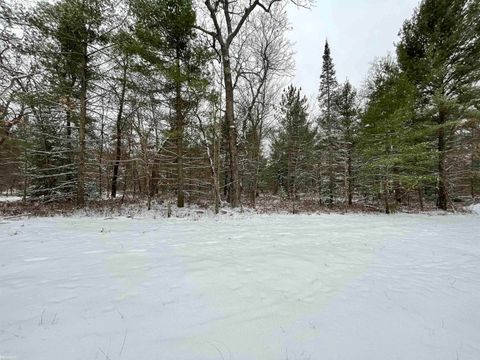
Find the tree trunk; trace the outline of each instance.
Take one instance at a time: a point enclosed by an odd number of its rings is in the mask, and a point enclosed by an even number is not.
[[[116,153],[115,160],[113,168],[113,173],[111,185],[111,198],[115,198],[117,194],[117,182],[119,170],[119,166],[121,157],[121,131],[117,124],[116,143]]]
[[[23,196],[22,200],[25,204],[27,196],[27,195],[28,171],[28,164],[27,151],[27,147],[24,147],[24,167],[23,172],[24,170],[23,177]]]
[[[214,115],[213,120],[213,140],[212,138],[213,155],[209,146],[206,133],[201,120],[201,117],[198,117],[200,127],[199,127],[202,135],[210,167],[211,174],[212,178],[212,187],[214,198],[214,211],[217,215],[219,211],[221,198],[220,193],[220,179],[219,174],[220,152],[220,142],[219,142],[216,134],[217,130],[216,121],[216,115]]]
[[[475,170],[475,147],[472,152],[471,159],[470,169],[471,173],[470,178],[470,191],[472,200],[475,200],[476,195],[475,190],[476,181]]]
[[[332,165],[330,163],[329,180],[329,203],[331,206],[334,202],[334,176],[332,168],[331,169]]]
[[[424,188],[420,187],[418,189],[419,203],[421,212],[422,211],[424,211],[424,207],[423,194],[423,189]]]
[[[352,165],[352,152],[350,148],[348,155],[347,164],[347,201],[349,206],[352,206],[353,202],[353,192]]]
[[[447,183],[446,158],[446,146],[445,131],[443,127],[438,130],[438,182],[437,207],[442,210],[447,210],[448,202]]]
[[[80,105],[79,128],[79,142],[78,165],[77,194],[77,205],[82,207],[85,203],[85,151],[86,145],[85,141],[86,129],[87,105],[87,66],[88,62],[87,45],[84,43],[83,48],[80,83]]]
[[[217,157],[216,155],[217,149],[216,151],[215,137],[213,140],[213,157],[210,150],[204,134],[205,140],[205,145],[209,162],[211,172],[213,189],[214,199],[214,210],[215,214],[218,214],[220,205],[220,188],[219,179],[216,166]]]
[[[101,198],[102,200],[103,194],[103,172],[102,165],[103,161],[104,141],[104,129],[105,125],[103,117],[102,116],[101,131],[101,135],[100,139],[101,139],[100,145],[99,158],[99,164],[98,168],[99,172],[99,185],[98,183],[100,199]],[[108,190],[107,188],[107,192],[108,194]]]
[[[335,177],[333,165],[334,162],[333,157],[334,151],[331,141],[329,141],[329,147],[328,152],[329,150],[328,159],[328,173],[329,185],[328,189],[329,193],[329,205],[333,205],[334,201],[335,183]]]
[[[383,184],[383,197],[385,209],[385,213],[388,214],[392,213],[391,212],[389,200],[389,195],[388,184],[386,180],[385,180]]]
[[[391,212],[389,202],[389,197],[387,193],[384,193],[384,197],[385,211],[386,214],[390,214]]]
[[[293,192],[294,194],[293,185],[295,180],[293,168],[294,161],[293,160],[292,147],[289,143],[288,147],[287,168],[287,174],[286,185],[287,195],[289,199],[293,199]]]
[[[260,171],[261,151],[261,147],[262,129],[260,125],[260,129],[254,129],[254,155],[253,160],[255,169],[254,170],[254,176],[252,189],[251,196],[253,208],[256,208],[256,203],[258,190],[259,176]]]
[[[398,206],[399,205],[402,203],[402,191],[400,183],[397,181],[395,181],[394,186],[394,191],[395,200]]]
[[[147,197],[147,210],[151,210],[152,199],[151,184],[151,179],[150,170],[148,164],[148,154],[146,157],[147,164],[146,162],[146,183],[145,190]]]
[[[152,198],[158,194],[158,174],[156,161],[154,158],[154,161],[152,165],[151,177],[150,182],[150,195]]]
[[[220,207],[221,203],[220,180],[221,160],[220,162],[221,142],[221,138],[217,134],[215,129],[214,134],[213,142],[214,146],[213,150],[214,154],[213,155],[214,165],[213,169],[215,170],[214,177],[214,181],[215,203],[215,213],[218,214]],[[214,127],[216,130],[216,122]]]
[[[72,141],[72,110],[74,102],[71,99],[71,95],[73,92],[74,82],[73,80],[71,86],[69,90],[69,94],[66,99],[66,127],[67,145],[67,149],[68,153],[67,156],[67,160],[69,167],[66,177],[67,182],[69,191],[72,197],[75,190],[74,187],[74,173],[75,163],[73,146]]]
[[[237,131],[235,122],[234,105],[234,95],[230,59],[228,50],[224,50],[222,53],[223,67],[225,87],[225,115],[226,125],[228,128],[228,144],[230,159],[230,203],[232,207],[236,207],[240,205],[241,187],[239,173],[239,166],[237,146]]]
[[[184,121],[182,109],[181,82],[179,78],[175,79],[175,105],[176,125],[177,159],[177,208],[184,208],[184,167],[183,163],[184,141]],[[179,52],[177,48],[177,77],[181,76],[180,75]]]
[[[123,125],[122,123],[124,104],[126,90],[127,70],[127,64],[125,59],[124,70],[123,68],[122,86],[120,98],[119,110],[117,114],[116,125],[116,149],[115,160],[113,168],[113,173],[111,185],[111,197],[115,199],[117,192],[117,184],[119,171],[119,167],[121,158],[122,132]]]

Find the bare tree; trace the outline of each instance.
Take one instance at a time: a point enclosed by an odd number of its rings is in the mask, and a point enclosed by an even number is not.
[[[232,45],[240,32],[257,9],[265,12],[270,13],[275,6],[285,0],[269,0],[265,1],[259,0],[238,1],[222,0],[205,0],[206,14],[211,23],[197,26],[197,29],[212,37],[214,41],[214,45],[218,50],[221,60],[225,90],[225,116],[228,138],[228,146],[230,158],[231,197],[230,198],[231,206],[235,207],[239,205],[241,200],[241,189],[237,138],[238,132],[235,120],[234,101],[234,93],[233,70],[231,58],[231,53]],[[306,3],[302,6],[308,6],[310,3]]]
[[[284,3],[272,9],[271,13],[257,13],[251,21],[252,33],[252,38],[245,47],[246,59],[238,75],[240,79],[238,87],[239,97],[239,113],[241,120],[241,138],[242,149],[246,158],[244,162],[247,169],[245,178],[252,203],[255,207],[262,156],[261,144],[265,134],[265,122],[272,117],[275,103],[279,102],[279,96],[285,78],[292,74],[294,64],[291,44],[285,36],[288,29],[288,21]]]
[[[28,85],[36,69],[35,64],[21,56],[21,31],[18,16],[8,4],[3,2],[0,5],[0,147],[11,134],[14,128],[23,120],[26,110],[24,105],[18,100],[18,95],[25,92]]]

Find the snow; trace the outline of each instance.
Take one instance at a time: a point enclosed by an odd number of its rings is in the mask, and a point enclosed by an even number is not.
[[[22,199],[22,197],[16,196],[12,196],[0,195],[0,203],[3,202],[12,202],[21,201]]]
[[[15,359],[160,359],[164,360],[249,359],[355,359],[360,360],[409,359],[480,359],[480,217],[475,215],[430,216],[426,215],[265,215],[187,219],[57,217],[25,219],[0,222],[0,357]]]
[[[474,204],[468,207],[468,211],[469,210],[473,213],[479,215],[480,215],[480,203],[476,204]]]

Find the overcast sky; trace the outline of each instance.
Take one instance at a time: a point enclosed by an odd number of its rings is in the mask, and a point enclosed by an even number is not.
[[[297,86],[301,86],[308,96],[316,95],[318,91],[324,44],[328,38],[339,82],[343,81],[347,78],[357,87],[363,83],[371,63],[374,59],[394,52],[394,43],[397,39],[398,32],[405,19],[410,18],[420,0],[316,0],[315,6],[312,10],[298,9],[292,6],[287,10],[293,30],[288,34],[294,45],[296,65],[296,75],[293,81]]]

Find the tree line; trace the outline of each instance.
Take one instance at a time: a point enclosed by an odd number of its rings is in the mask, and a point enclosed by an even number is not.
[[[480,3],[470,0],[423,0],[400,30],[395,54],[375,61],[363,87],[357,90],[349,81],[338,83],[329,43],[325,43],[317,101],[313,105],[297,86],[287,84],[294,70],[292,45],[288,40],[287,1],[274,0],[208,0],[199,3],[188,0],[61,0],[24,7],[5,1],[0,7],[0,189],[20,192],[25,199],[49,202],[70,201],[82,206],[91,201],[114,198],[145,200],[149,209],[153,201],[174,196],[178,207],[197,202],[209,202],[217,212],[222,204],[254,206],[268,195],[290,202],[293,211],[307,199],[320,206],[373,206],[391,212],[402,206],[414,205],[421,209],[432,205],[444,210],[455,209],[456,203],[475,199],[480,189]],[[309,8],[309,2],[295,4]]]

